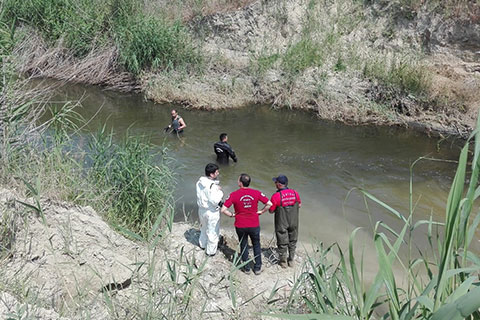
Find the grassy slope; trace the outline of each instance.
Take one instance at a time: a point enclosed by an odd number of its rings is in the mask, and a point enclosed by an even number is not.
[[[414,122],[436,125],[433,130],[452,132],[455,127],[464,135],[470,130],[478,102],[475,93],[479,86],[479,80],[473,74],[445,76],[444,60],[427,52],[433,46],[426,35],[413,27],[424,17],[458,20],[475,23],[479,5],[469,1],[441,1],[427,2],[410,0],[382,1],[337,0],[328,2],[291,0],[255,2],[250,1],[236,2],[226,0],[192,1],[187,3],[154,1],[147,4],[136,0],[111,0],[106,2],[61,0],[28,0],[18,6],[14,0],[7,0],[4,9],[3,20],[8,25],[27,25],[41,33],[39,38],[30,36],[18,46],[19,66],[23,72],[75,81],[107,85],[124,90],[142,89],[152,100],[178,102],[195,107],[212,109],[234,107],[252,103],[267,103],[279,107],[306,108],[315,110],[321,117],[351,123],[387,123],[394,124]],[[430,62],[436,57],[436,65]]]

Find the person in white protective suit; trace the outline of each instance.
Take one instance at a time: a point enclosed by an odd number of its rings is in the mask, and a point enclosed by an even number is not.
[[[202,249],[206,249],[206,253],[208,256],[212,256],[216,254],[219,239],[220,213],[220,209],[222,205],[223,191],[222,191],[217,178],[219,174],[219,168],[216,164],[210,163],[205,168],[205,176],[200,177],[196,184],[197,202],[199,209],[198,213],[201,226],[201,232],[199,240],[199,244]]]

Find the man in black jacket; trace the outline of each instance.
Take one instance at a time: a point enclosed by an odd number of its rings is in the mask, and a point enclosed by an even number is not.
[[[215,143],[214,146],[214,152],[216,153],[217,157],[217,162],[221,164],[228,164],[229,160],[229,156],[230,157],[232,158],[234,162],[237,162],[237,158],[235,152],[227,142],[228,141],[228,137],[226,133],[221,133],[219,137],[220,141]]]

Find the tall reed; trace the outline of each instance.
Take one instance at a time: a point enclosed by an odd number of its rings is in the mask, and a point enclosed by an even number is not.
[[[93,184],[94,190],[101,191],[103,197],[102,201],[111,205],[106,210],[107,216],[112,223],[131,229],[145,236],[155,223],[162,210],[166,210],[167,214],[165,218],[169,221],[173,211],[172,205],[173,201],[174,177],[172,172],[168,166],[168,158],[155,150],[155,146],[148,143],[144,137],[134,137],[128,133],[122,142],[115,142],[113,132],[107,133],[104,126],[97,134],[91,137],[87,154],[88,161],[91,165],[87,169],[89,181]]]

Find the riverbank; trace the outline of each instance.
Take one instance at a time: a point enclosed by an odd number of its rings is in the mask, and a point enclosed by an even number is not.
[[[263,271],[261,275],[243,274],[233,263],[238,242],[233,230],[222,230],[223,240],[215,257],[208,258],[198,246],[199,226],[183,223],[177,223],[157,241],[147,242],[132,241],[111,229],[91,207],[82,207],[42,198],[43,216],[38,216],[19,201],[36,205],[33,199],[24,199],[10,190],[2,189],[0,193],[0,207],[3,213],[16,218],[11,223],[15,236],[10,245],[10,254],[1,261],[0,292],[0,315],[20,318],[29,317],[55,319],[110,319],[143,318],[147,315],[154,318],[165,317],[171,319],[246,319],[259,318],[270,310],[278,310],[286,304],[296,278],[302,272],[304,253],[300,252],[294,268],[283,269],[278,266],[273,249],[267,238],[262,239]]]
[[[252,104],[269,104],[276,108],[297,108],[309,110],[320,118],[356,125],[370,124],[381,125],[395,125],[414,128],[430,134],[451,135],[467,137],[472,130],[480,103],[478,92],[480,88],[480,27],[477,17],[479,7],[474,5],[451,11],[449,4],[433,6],[427,5],[401,6],[400,2],[375,1],[366,6],[355,1],[337,0],[327,4],[297,0],[267,1],[242,2],[242,6],[207,8],[182,16],[192,41],[203,57],[195,68],[149,68],[136,75],[125,71],[121,64],[121,54],[115,46],[92,49],[88,55],[78,58],[60,42],[53,46],[32,30],[25,31],[29,34],[16,48],[17,65],[20,72],[41,77],[49,77],[70,81],[101,85],[118,90],[143,92],[147,98],[157,102],[179,103],[188,108],[198,108],[210,110],[236,108]]]

